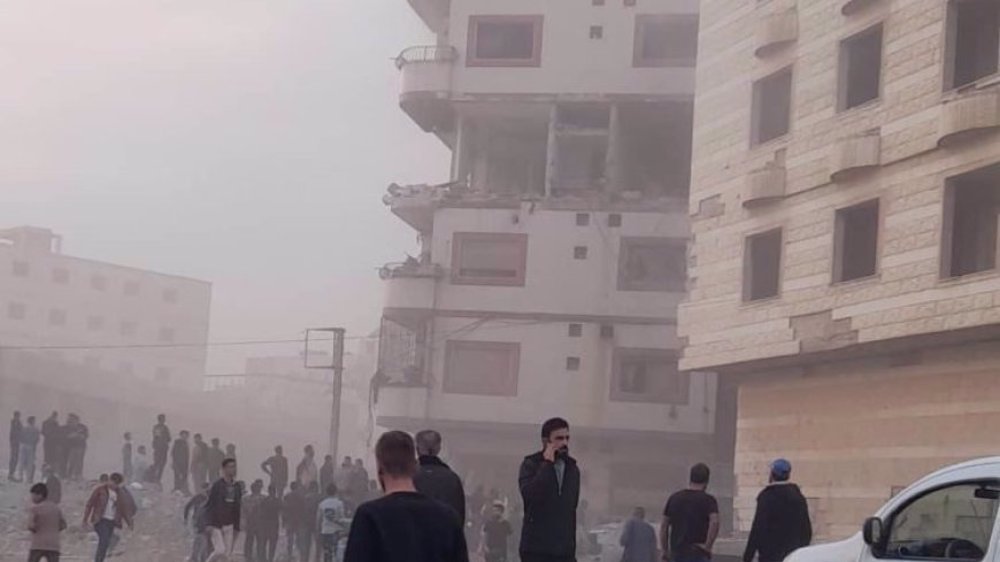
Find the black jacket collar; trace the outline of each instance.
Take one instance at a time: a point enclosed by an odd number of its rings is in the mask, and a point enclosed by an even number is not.
[[[541,451],[527,457],[527,460],[530,460],[539,463],[543,462],[544,458],[543,452]],[[572,457],[568,455],[564,459],[568,466],[575,466],[578,462]]]
[[[437,466],[450,469],[450,467],[445,463],[437,456],[426,455],[422,455],[418,457],[420,466]]]

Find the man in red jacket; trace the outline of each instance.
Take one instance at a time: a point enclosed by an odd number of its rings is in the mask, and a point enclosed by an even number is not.
[[[116,528],[122,528],[124,522],[132,529],[134,508],[128,494],[120,488],[124,480],[121,474],[115,473],[110,476],[109,481],[96,487],[92,493],[86,505],[83,520],[84,527],[92,525],[98,537],[98,543],[94,562],[103,562],[107,556],[113,533]]]

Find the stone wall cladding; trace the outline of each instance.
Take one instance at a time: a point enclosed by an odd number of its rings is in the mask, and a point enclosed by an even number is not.
[[[879,0],[850,17],[840,14],[841,1],[823,0],[771,1],[703,0],[695,113],[691,207],[693,223],[691,291],[679,314],[679,333],[691,340],[681,364],[686,369],[720,368],[734,363],[805,353],[787,319],[830,311],[833,320],[847,320],[861,343],[996,323],[1000,317],[1000,272],[992,271],[956,279],[940,278],[944,182],[948,177],[1000,161],[1000,133],[989,132],[945,148],[938,148],[942,106],[964,92],[943,92],[946,1],[938,0]],[[880,198],[879,265],[876,277],[837,285],[832,282],[835,210],[875,198]],[[837,112],[839,41],[880,22],[884,26],[881,99],[846,111]],[[789,66],[793,69],[791,133],[756,147],[750,147],[752,81]],[[742,303],[743,253],[745,236],[777,227],[784,229],[781,289],[779,297],[754,303]],[[880,165],[838,184],[830,181],[839,140],[877,128],[881,136]],[[746,174],[774,160],[780,150],[787,169],[786,196],[749,210],[742,205]],[[797,41],[765,57],[754,56],[754,35],[758,22],[769,13],[797,7],[799,31]],[[701,203],[709,198],[722,213],[698,214]],[[986,79],[976,86],[979,91],[1000,87]]]

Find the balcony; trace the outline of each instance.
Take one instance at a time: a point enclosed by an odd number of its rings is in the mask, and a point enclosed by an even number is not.
[[[794,8],[780,12],[768,15],[759,20],[756,35],[756,47],[754,53],[759,58],[767,57],[778,52],[788,45],[796,41],[798,34],[798,13]]]
[[[752,171],[747,175],[743,207],[748,208],[755,208],[784,198],[786,186],[786,170],[784,166],[774,162],[770,162],[761,168]]]
[[[431,45],[410,47],[401,52],[395,59],[395,63],[401,74],[400,107],[424,130],[428,132],[447,130],[451,128],[452,116],[449,100],[450,96],[452,69],[459,53],[452,47]]]
[[[407,262],[396,264],[389,264],[381,268],[379,272],[380,277],[385,283],[384,308],[388,311],[428,311],[433,308],[435,285],[437,281],[442,275],[442,268],[435,264],[421,263],[416,260],[408,260]]]
[[[375,406],[377,422],[381,426],[402,427],[408,427],[410,423],[427,418],[428,391],[427,387],[396,384],[386,384],[378,387]]]
[[[831,181],[836,182],[848,181],[869,170],[876,168],[880,165],[881,139],[880,130],[872,130],[859,135],[852,136],[841,139],[836,146],[834,169],[831,174]]]
[[[960,92],[957,97],[943,105],[940,121],[939,136],[937,143],[939,147],[951,146],[975,135],[1000,128],[1000,90],[993,88],[988,90],[974,90],[967,92]]]
[[[867,8],[875,4],[880,0],[847,0],[842,3],[841,10],[842,15],[849,17],[862,12]]]

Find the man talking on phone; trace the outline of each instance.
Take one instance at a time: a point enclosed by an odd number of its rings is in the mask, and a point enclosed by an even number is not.
[[[576,515],[580,491],[580,471],[575,460],[569,454],[570,431],[568,421],[554,417],[543,424],[541,433],[543,450],[524,459],[519,474],[519,484],[524,506],[524,519],[520,547],[521,562],[575,562],[576,544]]]

